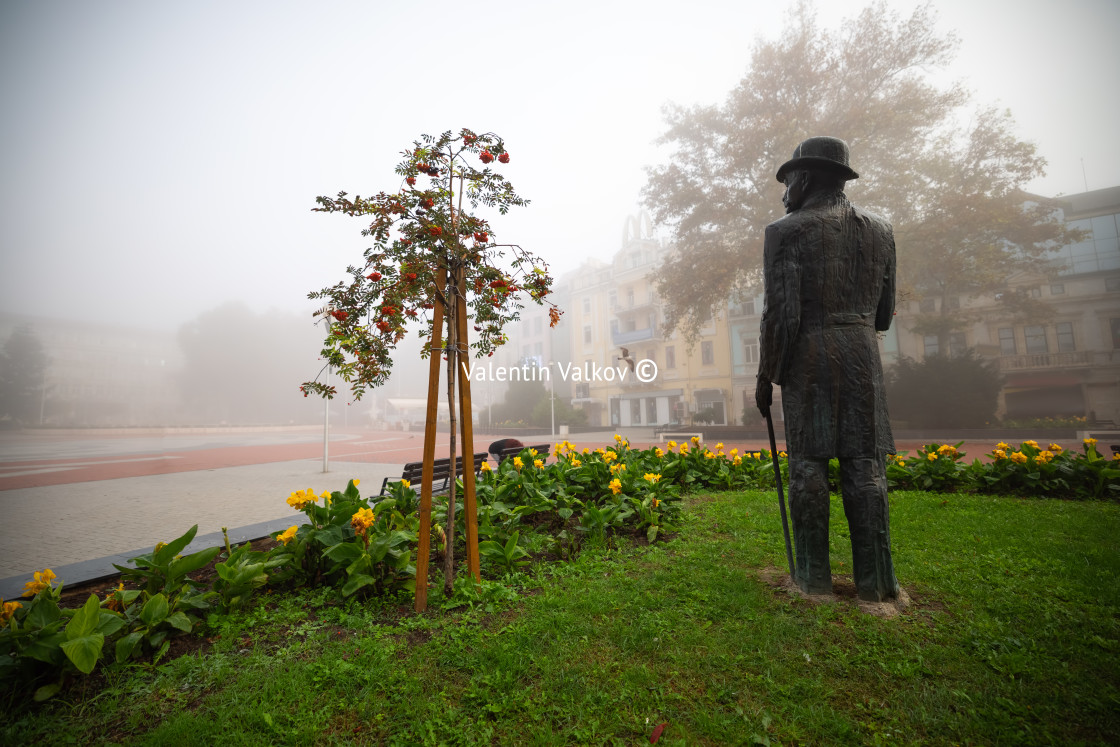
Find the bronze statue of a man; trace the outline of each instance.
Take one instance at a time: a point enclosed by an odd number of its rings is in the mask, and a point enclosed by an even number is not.
[[[859,177],[850,166],[847,143],[832,137],[814,137],[802,142],[776,175],[787,186],[783,199],[788,214],[766,227],[764,255],[765,302],[762,316],[756,404],[766,415],[772,402],[773,383],[781,386],[789,464],[789,493],[796,552],[796,582],[805,593],[830,593],[832,589],[828,552],[829,508],[828,463],[831,456],[839,459],[843,502],[851,537],[854,579],[860,599],[882,601],[897,597],[898,587],[891,558],[885,455],[894,452],[876,333],[889,328],[895,309],[895,248],[891,224],[850,204],[843,191],[845,182]]]

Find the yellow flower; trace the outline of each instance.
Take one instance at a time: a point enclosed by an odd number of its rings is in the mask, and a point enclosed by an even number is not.
[[[410,481],[402,479],[400,482],[405,489],[410,489],[411,485]]]
[[[700,438],[697,436],[693,436],[690,440],[693,446],[693,447],[697,447],[699,444]]]
[[[119,583],[117,588],[109,592],[104,601],[104,605],[106,609],[114,611],[122,611],[122,601],[119,596],[124,590],[123,582]]]
[[[1056,454],[1062,453],[1063,449],[1059,444],[1055,443],[1051,443],[1048,447],[1048,449]]]
[[[713,459],[717,457],[717,455],[712,452],[711,451],[706,449],[704,452],[704,455],[706,459]]]
[[[659,505],[661,501],[657,498],[653,498],[651,504],[652,509],[656,509]]]
[[[927,454],[927,460],[933,462],[931,461],[936,461],[939,457],[939,455],[935,452],[931,452]]]
[[[1010,455],[1010,459],[1014,462],[1018,464],[1022,464],[1028,462],[1028,457],[1020,451],[1016,451]]]
[[[536,468],[542,468],[544,464],[543,460],[537,459],[533,461]]]
[[[1113,455],[1112,459],[1115,460],[1120,460],[1120,452],[1114,452]]]
[[[671,451],[677,447],[677,443],[675,441],[671,440],[667,442],[667,448]]]
[[[1002,449],[995,449],[992,453],[993,457],[997,460],[1002,460],[1007,458],[1006,450]]]
[[[277,540],[286,545],[295,537],[298,527],[295,524],[277,536]]]
[[[45,589],[49,589],[53,580],[57,577],[51,569],[47,568],[40,572],[33,573],[33,580],[25,583],[25,588],[22,594],[23,597],[33,597]]]
[[[531,449],[529,450],[530,456],[535,457],[538,455],[538,451],[535,449]]]
[[[742,462],[742,457],[737,455],[733,457],[733,465],[738,466],[740,466]]]
[[[905,458],[900,457],[896,457],[896,461],[899,466],[905,466],[906,462]]]
[[[515,469],[519,471],[523,466],[523,460],[519,457],[514,457],[513,461]]]
[[[603,458],[605,462],[609,462],[614,460],[618,458],[618,455],[614,452],[608,451],[603,453]]]
[[[17,609],[23,608],[21,602],[3,602],[3,598],[0,598],[0,603],[3,607],[0,607],[0,627],[6,624],[12,617]]]
[[[615,439],[616,443],[621,443],[623,439],[622,438],[619,434],[615,434],[614,437],[614,441]]]
[[[480,471],[485,472],[491,472],[492,470],[488,462],[484,461],[480,467]]]
[[[1039,448],[1039,443],[1038,445],[1037,441],[1032,440],[1028,440],[1028,441],[1023,442],[1023,445],[1030,446],[1037,449]]]
[[[681,444],[680,449],[680,453],[683,454],[688,454],[689,452],[689,446],[686,444]]]
[[[574,458],[570,460],[570,463],[572,467],[580,467],[582,463],[579,459]]]
[[[1092,446],[1096,444],[1097,443],[1097,439],[1089,437],[1091,438],[1088,438],[1084,439],[1084,444],[1087,446]]]
[[[655,447],[654,451],[655,455],[659,458],[663,458],[665,452],[661,449],[659,447]]]
[[[307,505],[317,502],[318,498],[309,487],[304,491],[297,491],[292,493],[286,502],[296,510],[301,510]]]
[[[661,478],[661,474],[649,473],[644,474],[644,479],[651,483],[657,483]]]
[[[591,452],[589,448],[590,447],[585,447],[581,452],[585,455],[589,455]]]
[[[779,451],[779,457],[783,458],[787,457],[787,452],[783,451]]]
[[[1010,449],[1010,447],[1007,443],[1001,442],[996,445],[996,449],[1006,451]]]
[[[360,483],[360,479],[355,478],[351,480],[354,486],[358,486]]]
[[[167,543],[160,541],[162,542],[157,542],[157,543],[154,548],[153,553],[157,553],[166,546]]]
[[[721,442],[717,442],[716,447],[715,447],[717,451],[722,451],[724,448],[724,444]]]
[[[620,493],[622,489],[620,479],[616,478],[609,483],[609,487],[612,493],[616,495]]]
[[[1046,463],[1050,461],[1055,455],[1050,451],[1046,450],[1047,451],[1041,451],[1036,457],[1036,461],[1040,463]]]
[[[364,534],[375,521],[376,518],[372,510],[368,508],[360,508],[352,517],[351,523],[356,534]]]
[[[733,448],[729,453],[729,455],[733,458],[737,456],[739,452],[738,448]]]
[[[954,446],[946,444],[939,447],[937,451],[941,455],[946,455],[952,457],[957,455],[957,450]]]

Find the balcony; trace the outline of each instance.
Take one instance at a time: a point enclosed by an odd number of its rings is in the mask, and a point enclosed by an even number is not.
[[[998,359],[1000,371],[1017,371],[1062,368],[1082,368],[1098,366],[1105,366],[1119,362],[1116,353],[1120,351],[1073,351],[1069,352],[1028,354],[1009,356],[1003,356]]]
[[[647,341],[660,339],[659,332],[656,327],[651,327],[629,331],[612,331],[611,336],[612,344],[617,346],[626,345]]]

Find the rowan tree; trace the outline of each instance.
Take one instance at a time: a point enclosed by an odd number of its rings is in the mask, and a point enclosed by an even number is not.
[[[491,355],[496,347],[506,342],[505,325],[518,319],[525,295],[536,304],[549,304],[552,326],[557,323],[562,312],[548,299],[553,281],[543,260],[514,243],[500,243],[485,210],[505,215],[511,207],[529,204],[496,169],[510,161],[510,155],[499,135],[463,130],[434,137],[424,134],[403,156],[395,171],[400,180],[397,192],[382,192],[367,198],[340,193],[334,198],[318,196],[316,211],[368,218],[371,222],[361,233],[374,241],[364,252],[364,264],[346,269],[351,279],[309,294],[310,298],[328,301],[316,314],[329,322],[322,354],[327,364],[349,385],[356,400],[370,387],[385,383],[391,370],[393,351],[412,323],[426,341],[424,355],[442,354],[446,360],[448,405],[451,416],[450,458],[453,471],[456,457],[456,372],[472,355],[459,333],[455,299],[463,299],[474,338],[470,344],[475,356]],[[455,515],[455,480],[451,475],[446,528],[445,589],[449,594],[453,580],[453,538]],[[436,304],[444,310],[445,331],[441,350],[430,350]],[[314,379],[300,385],[305,397],[312,392],[331,399],[336,392],[334,387]]]
[[[1045,163],[1033,145],[1013,136],[1011,115],[988,107],[968,112],[969,96],[960,83],[938,86],[928,75],[951,62],[957,46],[954,36],[936,34],[933,11],[926,4],[901,20],[883,1],[870,6],[833,32],[817,27],[813,5],[803,0],[791,10],[785,30],[777,40],[756,40],[747,73],[722,105],[666,108],[667,129],[659,141],[674,149],[667,163],[650,168],[642,199],[657,221],[669,227],[678,248],[659,268],[655,280],[666,305],[666,325],[693,337],[704,320],[730,300],[754,295],[760,287],[764,226],[781,216],[782,185],[774,178],[779,165],[790,158],[798,142],[815,135],[833,135],[850,143],[854,168],[864,177],[848,183],[846,191],[852,201],[886,217],[895,226],[900,290],[913,297],[990,294],[1002,289],[1013,270],[1038,267],[1045,250],[1071,238],[1050,204],[1026,196],[1022,186],[1043,173]],[[965,324],[964,312],[941,305],[943,316],[926,321],[941,336]]]

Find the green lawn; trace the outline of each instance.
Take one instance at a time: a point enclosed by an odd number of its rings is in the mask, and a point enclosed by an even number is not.
[[[512,601],[403,617],[394,605],[334,602],[333,591],[258,597],[253,609],[219,622],[212,651],[109,675],[104,687],[82,700],[77,689],[36,709],[21,709],[0,718],[0,743],[243,744],[642,744],[664,722],[663,745],[799,743],[820,744],[1117,743],[1120,728],[1120,505],[900,492],[891,497],[897,575],[915,604],[898,619],[879,619],[846,604],[813,605],[772,587],[760,575],[765,568],[785,567],[782,535],[775,494],[751,491],[689,497],[681,531],[667,543],[588,548],[575,560],[515,580],[522,593]],[[840,501],[833,498],[833,571],[851,568]]]

